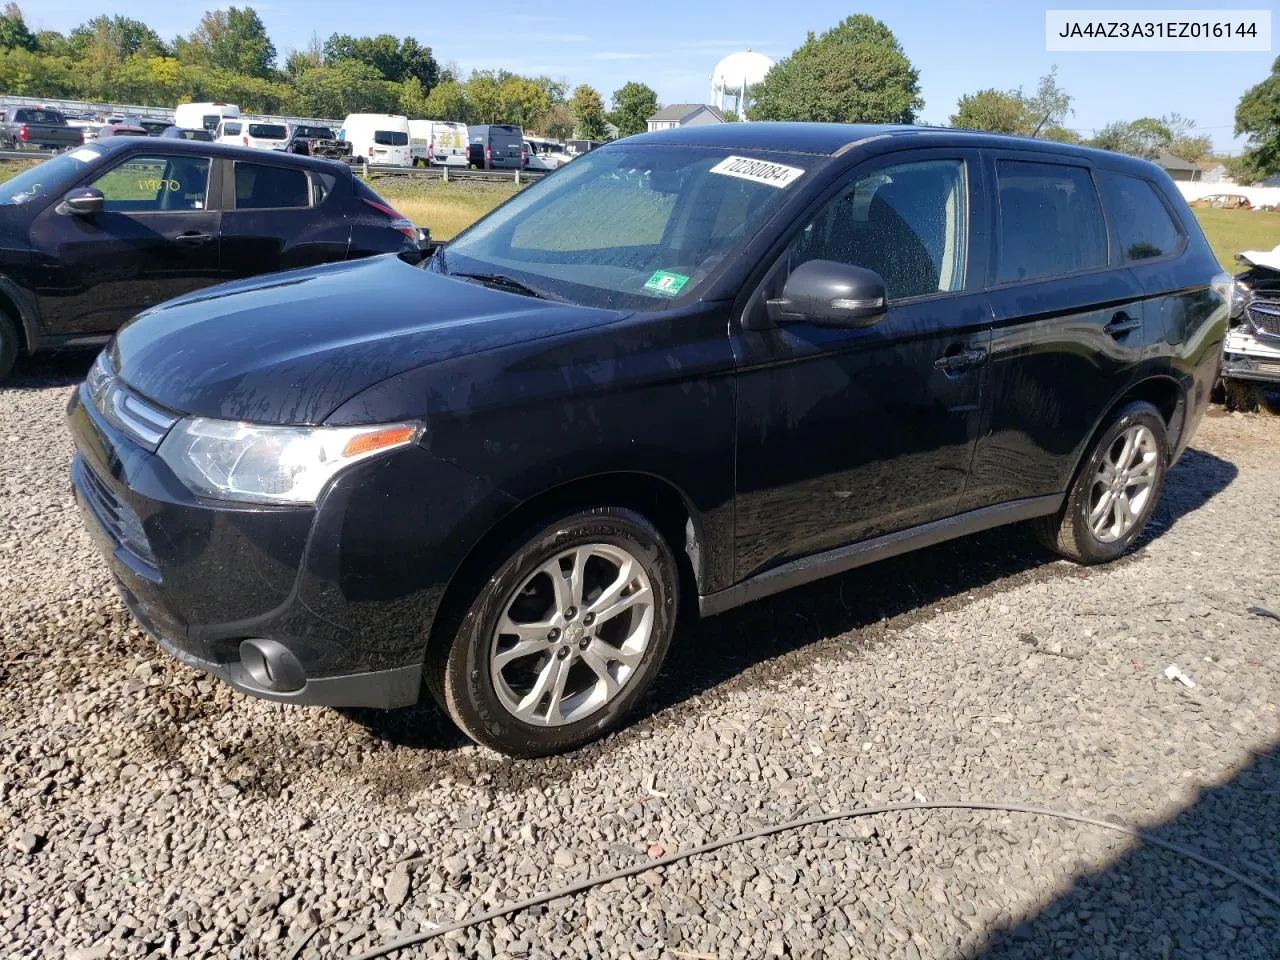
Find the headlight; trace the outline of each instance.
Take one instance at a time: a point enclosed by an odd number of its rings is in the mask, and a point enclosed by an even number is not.
[[[167,436],[157,452],[186,486],[199,495],[215,499],[284,504],[314,504],[327,483],[346,466],[380,453],[415,442],[421,432],[418,425],[407,423],[350,427],[311,427],[267,426],[202,418],[182,420]]]

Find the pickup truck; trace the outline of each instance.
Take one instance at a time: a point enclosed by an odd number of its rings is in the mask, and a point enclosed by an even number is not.
[[[0,147],[12,150],[36,149],[61,150],[83,145],[83,128],[70,126],[62,114],[54,110],[39,108],[18,108],[11,111],[0,110]]]
[[[299,125],[294,127],[288,140],[279,148],[285,152],[306,156],[312,156],[350,162],[352,151],[351,144],[338,139],[330,127]]]

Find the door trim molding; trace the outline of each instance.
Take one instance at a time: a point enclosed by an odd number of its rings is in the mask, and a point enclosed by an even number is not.
[[[1063,505],[1065,494],[1050,494],[992,505],[791,561],[769,569],[731,587],[697,598],[701,616],[710,616],[806,583],[844,572],[860,566],[991,528],[1056,513]]]

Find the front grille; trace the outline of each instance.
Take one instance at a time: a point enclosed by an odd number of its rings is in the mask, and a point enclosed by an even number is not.
[[[180,418],[145,400],[119,380],[110,366],[108,355],[104,350],[95,362],[86,380],[86,386],[95,407],[106,420],[136,443],[151,452],[155,452],[168,432]]]
[[[1259,336],[1280,338],[1280,301],[1265,300],[1261,301],[1256,300],[1248,306],[1247,313],[1251,325]]]
[[[149,566],[156,567],[157,563],[149,545],[141,519],[129,506],[118,498],[114,493],[82,460],[77,460],[76,467],[80,482],[77,486],[98,522],[111,538]]]

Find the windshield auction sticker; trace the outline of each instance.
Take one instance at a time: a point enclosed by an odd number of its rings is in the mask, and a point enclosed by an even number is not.
[[[1244,10],[1134,10],[1046,10],[1046,51],[1100,51],[1117,52],[1162,51],[1207,52],[1216,51],[1271,51],[1271,9]]]
[[[672,297],[676,296],[689,280],[689,276],[657,269],[644,285],[645,290]]]
[[[752,158],[736,156],[730,156],[709,169],[711,173],[735,177],[778,188],[785,188],[804,173],[803,169]]]

